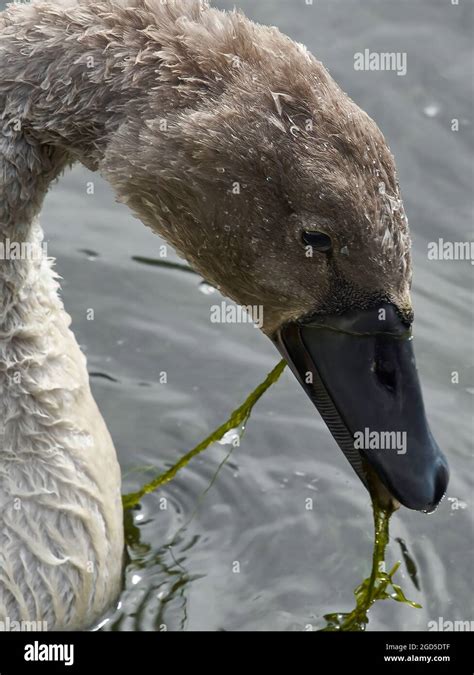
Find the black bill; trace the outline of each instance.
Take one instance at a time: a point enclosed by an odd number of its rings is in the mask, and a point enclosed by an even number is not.
[[[396,500],[408,508],[430,512],[434,510],[445,493],[449,477],[447,461],[432,435],[427,423],[413,349],[410,326],[403,322],[393,305],[385,304],[373,309],[349,312],[339,316],[315,316],[311,320],[290,322],[279,328],[273,339],[294,373],[316,406],[336,441],[364,484],[368,487],[368,471],[372,470]]]

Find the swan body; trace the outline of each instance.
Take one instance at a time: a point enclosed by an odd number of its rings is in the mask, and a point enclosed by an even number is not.
[[[432,510],[441,498],[447,482],[447,467],[426,426],[410,344],[402,340],[412,320],[410,239],[392,156],[377,125],[339,89],[322,65],[303,47],[274,29],[254,24],[239,13],[221,12],[198,0],[34,0],[29,4],[10,5],[0,16],[0,240],[41,245],[43,234],[37,219],[45,193],[59,174],[75,160],[102,174],[139,219],[168,240],[208,281],[242,305],[263,306],[263,329],[289,361],[362,481],[369,486],[369,464],[391,495],[411,508]],[[0,619],[46,621],[49,629],[87,628],[113,603],[120,590],[123,550],[120,473],[112,440],[90,392],[85,360],[69,327],[50,259],[0,261],[0,404],[3,423],[0,450]],[[356,400],[366,396],[414,435],[408,457],[354,453],[349,435],[365,417]],[[335,377],[341,355],[347,359],[346,378],[366,390],[350,399]],[[317,243],[314,254],[302,245],[302,237]],[[391,365],[396,361],[405,375],[398,382]],[[356,342],[359,359],[350,358]]]
[[[26,273],[16,274],[12,263],[8,276],[2,275],[1,295],[3,303],[0,327],[0,402],[3,425],[0,452],[0,618],[8,617],[10,621],[39,621],[49,629],[84,627],[99,617],[119,593],[122,573],[123,537],[119,466],[111,438],[90,391],[85,359],[69,327],[70,320],[57,294],[58,284],[49,260],[44,257],[29,265]],[[30,242],[39,246],[43,235],[40,226],[33,222],[29,235]]]

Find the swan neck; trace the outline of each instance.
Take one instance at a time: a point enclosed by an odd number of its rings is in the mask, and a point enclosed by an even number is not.
[[[39,224],[38,217],[44,198],[50,184],[63,168],[65,161],[64,151],[41,146],[24,137],[17,137],[3,133],[0,137],[0,308],[4,313],[21,300],[21,294],[28,288],[34,288],[37,279],[43,270],[47,252],[43,232]]]

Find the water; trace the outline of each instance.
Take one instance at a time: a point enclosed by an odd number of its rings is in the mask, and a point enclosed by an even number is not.
[[[472,238],[472,139],[468,120],[472,113],[471,46],[472,6],[452,6],[448,1],[334,0],[315,0],[311,7],[297,0],[240,0],[237,5],[257,21],[276,25],[312,50],[344,89],[379,123],[396,157],[404,200],[414,239],[414,288],[416,352],[432,429],[449,458],[452,474],[448,497],[431,517],[403,509],[393,517],[387,567],[402,558],[399,537],[417,567],[418,591],[404,563],[397,577],[409,597],[423,605],[421,611],[392,602],[380,603],[371,611],[369,630],[427,630],[430,620],[466,620],[472,617],[473,492],[472,487],[472,417],[473,375],[472,266],[467,262],[436,262],[427,259],[427,243],[440,237],[457,242]],[[323,627],[323,614],[353,609],[352,589],[371,571],[372,519],[368,496],[294,377],[287,371],[255,408],[242,440],[205,494],[231,445],[215,445],[185,468],[172,483],[144,500],[127,535],[133,544],[120,606],[107,617],[101,629],[236,630],[300,630],[307,626]],[[118,205],[105,182],[77,166],[49,193],[42,217],[50,254],[57,257],[65,304],[73,319],[73,328],[88,357],[94,394],[115,441],[123,472],[124,493],[135,490],[154,474],[168,467],[222,422],[280,358],[269,341],[250,325],[211,324],[209,307],[222,301],[218,293],[209,294],[201,279],[180,269],[146,264],[146,258],[159,258],[161,241]],[[407,52],[407,75],[401,78],[394,72],[353,71],[354,52],[365,50]],[[460,132],[451,131],[452,117],[460,120]],[[228,0],[214,3],[225,9],[235,4]],[[459,384],[451,384],[453,370],[459,372]],[[94,182],[94,195],[86,193],[88,181]],[[96,319],[86,320],[91,307]]]

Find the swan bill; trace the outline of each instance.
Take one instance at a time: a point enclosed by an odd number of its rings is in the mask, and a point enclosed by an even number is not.
[[[315,405],[336,441],[368,490],[373,473],[397,501],[408,508],[428,512],[434,511],[446,492],[449,476],[447,461],[432,435],[426,417],[413,349],[411,325],[402,319],[393,305],[387,303],[371,309],[353,310],[340,315],[316,315],[310,318],[286,323],[273,335],[273,340],[301,384]]]

